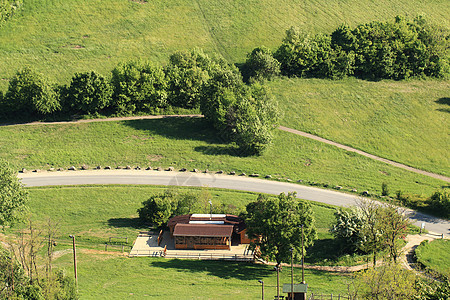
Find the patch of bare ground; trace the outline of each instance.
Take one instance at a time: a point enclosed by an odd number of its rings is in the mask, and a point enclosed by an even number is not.
[[[107,251],[91,249],[82,249],[81,252],[86,254],[99,255],[103,257],[104,259],[105,260],[110,258],[119,256],[128,257],[128,252],[124,252],[112,251]]]
[[[161,155],[147,155],[147,159],[150,161],[159,161],[164,157]]]

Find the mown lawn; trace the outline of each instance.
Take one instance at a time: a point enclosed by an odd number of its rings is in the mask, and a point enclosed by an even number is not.
[[[144,120],[45,125],[17,125],[0,127],[0,158],[7,161],[18,170],[22,168],[31,169],[36,168],[43,169],[87,165],[92,168],[98,165],[115,167],[128,165],[139,166],[188,168],[231,171],[269,175],[282,180],[288,179],[321,184],[327,184],[331,187],[339,185],[350,191],[353,187],[360,191],[367,190],[373,193],[381,194],[381,183],[387,182],[392,194],[399,190],[410,193],[430,195],[433,191],[443,187],[444,182],[409,172],[312,140],[277,130],[273,144],[261,156],[243,157],[235,146],[223,142],[204,120],[196,118],[172,119]]]
[[[89,247],[96,247],[105,243],[110,236],[119,236],[128,237],[131,245],[139,230],[149,229],[139,221],[137,211],[142,205],[143,201],[147,200],[151,195],[163,192],[168,188],[161,186],[152,186],[112,185],[102,186],[94,185],[92,186],[64,186],[28,188],[30,195],[30,201],[29,205],[33,221],[44,222],[49,218],[58,223],[60,238],[64,241],[69,241],[68,234],[75,234],[78,241]],[[223,203],[234,209],[233,214],[244,210],[247,203],[257,200],[257,193],[218,189],[187,187],[170,187],[181,193],[187,192],[198,193],[210,193],[213,204],[219,206]],[[334,219],[334,208],[323,204],[314,204],[313,208],[319,233],[319,239],[323,234],[327,235],[327,231]],[[205,205],[205,211],[198,211],[198,213],[209,213],[209,205]]]
[[[432,270],[442,275],[449,277],[450,275],[450,240],[446,239],[440,239],[419,245],[416,251],[417,260],[421,263],[427,268]]]
[[[100,254],[81,250],[78,256],[78,280],[81,299],[126,299],[130,298],[145,299],[225,299],[229,298],[244,299],[261,299],[261,285],[257,280],[263,280],[265,289],[265,299],[272,299],[276,292],[276,273],[271,266],[239,262],[203,261],[156,258],[130,258],[113,255]],[[336,296],[346,294],[347,286],[352,280],[350,276],[314,270],[305,270],[305,280],[308,285],[308,293],[332,293]],[[66,269],[72,275],[72,258],[71,253],[67,253],[57,260],[55,266]],[[280,283],[290,283],[290,268],[284,267],[280,275]],[[301,281],[301,268],[294,268],[294,278],[296,283]]]
[[[67,235],[72,234],[76,235],[78,266],[79,288],[81,299],[121,299],[133,297],[141,298],[186,299],[214,299],[230,297],[245,299],[259,299],[261,287],[257,280],[262,279],[265,284],[265,296],[269,298],[276,294],[276,274],[271,266],[258,265],[245,263],[175,260],[152,258],[126,258],[116,249],[107,253],[102,252],[104,244],[110,236],[128,236],[131,245],[139,230],[147,229],[138,222],[136,210],[151,194],[164,191],[167,187],[139,186],[87,186],[81,187],[63,186],[55,187],[29,188],[30,196],[30,210],[36,223],[45,223],[49,218],[59,223],[54,267],[66,269],[69,274],[73,274],[72,263],[71,240]],[[346,293],[346,284],[352,281],[350,277],[331,273],[306,270],[305,276],[311,292],[337,293]],[[209,189],[214,204],[223,203],[244,207],[248,202],[256,200],[257,195],[253,193],[215,189]],[[320,238],[325,235],[333,219],[334,208],[322,205],[312,205]],[[290,283],[290,269],[285,267],[281,274],[281,283]],[[200,192],[200,188],[187,188],[179,187],[180,191]],[[295,268],[295,281],[301,281],[301,269]]]
[[[350,78],[343,80],[290,79],[278,79],[268,83],[277,99],[284,114],[282,125],[304,131],[369,152],[376,155],[429,171],[450,176],[448,148],[450,141],[449,95],[450,81],[432,80],[391,81],[371,82]]]
[[[370,0],[360,0],[356,6],[354,1],[328,0],[309,1],[287,0],[239,1],[197,0],[149,1],[111,0],[107,1],[95,0],[26,0],[23,9],[0,29],[0,88],[6,89],[9,78],[21,67],[32,66],[49,76],[54,82],[66,83],[75,72],[86,71],[92,69],[106,74],[120,61],[136,58],[147,58],[157,63],[166,63],[169,55],[177,50],[183,50],[199,47],[208,52],[220,53],[232,63],[243,62],[247,53],[256,47],[263,45],[272,48],[278,47],[287,29],[294,25],[306,31],[329,33],[342,23],[346,23],[352,26],[374,20],[391,20],[397,15],[407,15],[412,17],[422,14],[437,24],[449,28],[450,3],[444,0],[427,1],[413,0],[380,0],[375,2]]]

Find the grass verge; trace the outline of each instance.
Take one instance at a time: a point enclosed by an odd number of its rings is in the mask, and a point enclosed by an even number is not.
[[[448,279],[450,276],[450,240],[446,239],[439,239],[430,242],[426,241],[422,242],[419,246],[415,251],[418,262],[425,266],[426,269],[431,270],[431,272],[436,272],[440,275],[446,276]]]

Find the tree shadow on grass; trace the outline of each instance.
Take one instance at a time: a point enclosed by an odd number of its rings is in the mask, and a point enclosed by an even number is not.
[[[248,156],[235,145],[230,143],[229,138],[224,134],[215,130],[207,121],[202,118],[194,117],[167,117],[162,119],[125,120],[121,123],[132,128],[142,131],[150,137],[153,135],[158,135],[169,139],[180,140],[193,140],[202,141],[208,143],[208,146],[199,146],[194,148],[195,151],[208,155],[227,155],[237,157],[243,157]]]
[[[335,239],[323,239],[319,240],[316,240],[313,246],[309,247],[307,250],[307,254],[305,257],[305,262],[313,265],[318,264],[323,264],[327,262],[331,262],[335,261],[339,258],[341,253],[340,249],[340,245],[337,243]]]
[[[146,227],[139,218],[111,218],[107,221],[109,226],[119,228],[127,227],[130,228],[139,229],[146,228]]]
[[[195,151],[200,152],[206,155],[216,156],[219,155],[226,155],[236,157],[245,157],[246,155],[240,151],[238,147],[232,145],[226,146],[218,145],[214,146],[210,145],[212,146],[198,146],[194,148]]]
[[[442,97],[444,98],[440,98],[434,102],[436,103],[444,105],[450,106],[450,98],[446,97]],[[447,108],[441,108],[437,109],[438,111],[450,113],[450,108],[446,107]]]
[[[195,140],[204,141],[208,143],[216,143],[220,144],[226,142],[217,137],[216,132],[208,122],[201,118],[195,117],[166,117],[162,119],[151,119],[129,120],[120,121],[125,125],[144,132],[150,137],[153,135],[159,135],[169,139],[184,140]]]
[[[187,260],[174,259],[170,260],[150,262],[151,266],[166,269],[174,269],[179,271],[177,272],[200,273],[206,273],[209,275],[225,279],[229,279],[233,278],[241,280],[255,280],[255,281],[273,274],[274,272],[271,266],[260,265],[249,262],[216,261],[206,260]]]

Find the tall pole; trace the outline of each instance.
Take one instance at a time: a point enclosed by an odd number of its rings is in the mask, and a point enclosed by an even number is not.
[[[277,300],[281,299],[280,298],[279,282],[279,266],[278,262],[276,266],[277,276]]]
[[[77,283],[77,270],[76,255],[75,238],[75,236],[73,235],[69,235],[70,238],[72,238],[73,244],[73,248],[74,264],[74,274],[75,278],[76,286],[78,286]]]
[[[210,220],[212,220],[212,202],[213,201],[209,200],[210,208]]]
[[[262,300],[264,300],[264,284],[263,280],[258,280],[258,282],[262,284]]]
[[[293,290],[294,285],[293,268],[293,254],[294,248],[292,248],[290,249],[291,255],[291,297],[289,298],[294,299],[294,295]]]
[[[304,273],[304,234],[303,223],[301,226],[302,241],[301,239],[302,255],[302,283],[305,284]]]

